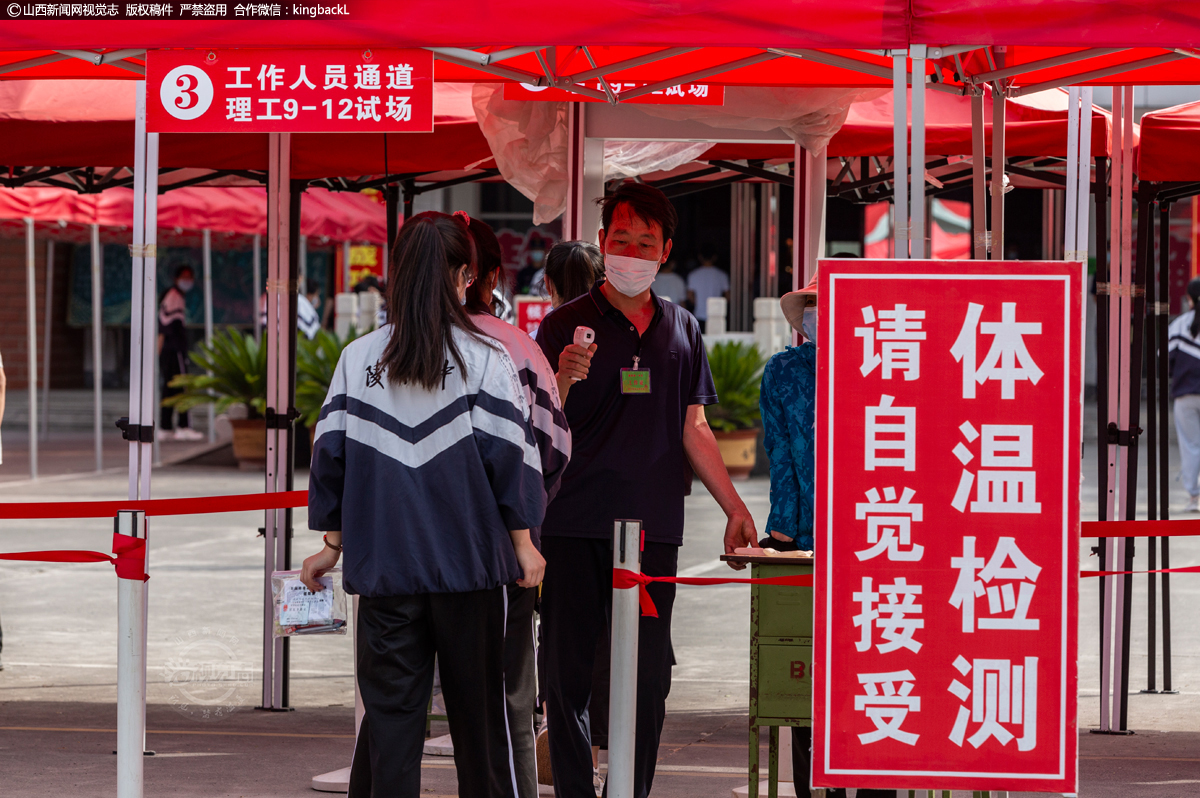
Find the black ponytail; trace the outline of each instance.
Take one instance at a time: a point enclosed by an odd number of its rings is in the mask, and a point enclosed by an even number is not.
[[[425,212],[408,219],[400,230],[393,248],[388,285],[388,319],[392,326],[390,338],[382,357],[389,382],[396,385],[415,383],[431,391],[444,383],[447,350],[463,374],[465,363],[453,339],[453,328],[457,327],[477,336],[482,334],[460,304],[457,289],[457,279],[463,265],[470,269],[474,259],[471,239],[466,225],[462,220],[443,213]]]

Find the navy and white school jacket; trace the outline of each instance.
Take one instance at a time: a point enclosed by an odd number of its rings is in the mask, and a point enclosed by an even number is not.
[[[1200,394],[1200,339],[1191,335],[1191,326],[1196,310],[1191,310],[1179,316],[1170,323],[1168,330],[1168,353],[1171,381],[1170,395],[1172,399],[1185,395]]]
[[[497,343],[454,330],[455,341],[466,364],[465,375],[448,353],[444,380],[434,392],[412,385],[393,386],[379,364],[391,332],[390,324],[349,344],[341,355],[316,429],[309,485],[309,526],[316,531],[342,530],[343,579],[346,592],[372,597],[476,591],[509,584],[521,576],[508,531],[541,525],[546,503],[540,458],[530,422],[530,410],[512,359]]]
[[[553,500],[571,456],[571,432],[563,410],[554,372],[541,349],[525,332],[510,324],[488,314],[475,314],[472,319],[486,335],[502,344],[514,362],[531,414],[532,429],[539,452],[548,503]],[[532,542],[540,549],[540,526],[530,529]]]

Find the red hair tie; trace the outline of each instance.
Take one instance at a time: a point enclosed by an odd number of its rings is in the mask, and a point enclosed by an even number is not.
[[[469,227],[471,220],[469,216],[464,210],[458,210],[452,213],[453,216],[462,218],[465,224]]]

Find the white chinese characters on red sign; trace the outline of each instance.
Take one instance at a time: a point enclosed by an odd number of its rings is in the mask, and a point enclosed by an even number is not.
[[[431,52],[419,49],[315,50],[151,50],[147,58],[147,129],[153,132],[431,132],[433,128],[433,61]]]
[[[516,326],[531,337],[535,336],[542,321],[553,309],[550,299],[537,296],[516,296],[515,300],[516,310]]]
[[[636,104],[690,105],[724,106],[724,85],[685,83],[660,89],[621,101]],[[606,102],[601,97],[591,97],[562,89],[524,84],[507,83],[504,87],[504,99],[568,102]],[[645,82],[623,82],[609,81],[608,86],[617,96],[650,85]],[[581,84],[586,89],[604,93],[606,87],[598,79]]]
[[[1081,265],[1061,262],[988,264],[980,261],[821,261],[819,291],[814,725],[813,783],[817,786],[885,788],[926,784],[947,789],[1076,792],[1076,630],[1079,460],[1081,428]]]

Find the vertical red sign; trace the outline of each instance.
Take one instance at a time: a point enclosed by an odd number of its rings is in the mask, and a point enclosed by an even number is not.
[[[553,308],[550,299],[537,296],[516,296],[515,300],[516,316],[516,326],[531,337],[535,336],[540,325],[545,316],[549,314]]]
[[[422,49],[196,50],[150,50],[146,62],[147,102],[147,129],[154,132],[433,132],[433,53]]]
[[[1076,638],[1082,390],[1082,265],[1076,262],[821,261],[819,289],[813,782],[816,786],[1076,792]]]

